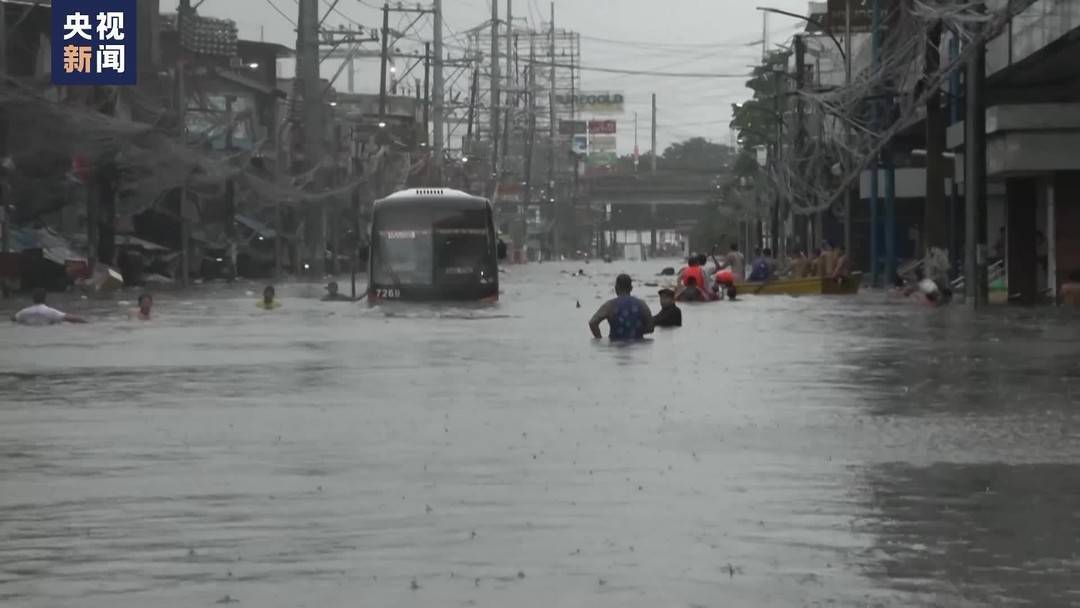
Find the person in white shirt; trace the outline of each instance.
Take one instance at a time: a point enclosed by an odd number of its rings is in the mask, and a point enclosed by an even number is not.
[[[47,293],[44,289],[38,288],[32,292],[33,305],[19,311],[12,316],[12,321],[18,324],[36,326],[50,325],[67,322],[72,323],[86,323],[84,319],[75,315],[68,314],[45,305]]]

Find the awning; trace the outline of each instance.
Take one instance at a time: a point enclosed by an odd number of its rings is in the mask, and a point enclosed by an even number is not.
[[[136,247],[151,252],[161,252],[170,251],[170,249],[161,245],[148,241],[132,235],[116,235],[115,240],[115,245],[122,247]]]
[[[253,231],[259,236],[266,238],[276,238],[277,234],[274,229],[255,219],[244,215],[236,214],[235,217],[236,222],[248,228]]]
[[[261,82],[259,80],[229,69],[218,68],[213,71],[218,76],[229,81],[265,95],[277,97],[281,99],[287,98],[286,92]]]
[[[35,229],[25,228],[12,228],[11,233],[11,246],[15,252],[38,249],[42,250],[45,258],[57,264],[63,265],[69,261],[77,261],[86,262],[87,258],[84,254],[77,252],[72,242],[48,228]]]

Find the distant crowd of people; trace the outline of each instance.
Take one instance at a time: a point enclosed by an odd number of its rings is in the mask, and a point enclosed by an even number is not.
[[[65,323],[81,324],[89,322],[84,317],[64,312],[46,304],[48,295],[45,289],[39,288],[32,291],[31,296],[32,304],[11,315],[11,321],[20,325],[35,326],[43,326]],[[143,293],[138,296],[136,307],[129,311],[129,318],[148,322],[154,318],[154,299],[150,293]],[[256,302],[256,307],[265,310],[274,310],[280,308],[281,304],[276,297],[276,289],[272,284],[264,288],[261,299]],[[340,293],[338,284],[332,281],[325,286],[327,294],[320,299],[324,302],[354,301],[354,298]]]

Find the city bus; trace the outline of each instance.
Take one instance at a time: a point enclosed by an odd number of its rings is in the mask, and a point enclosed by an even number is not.
[[[493,302],[498,300],[499,288],[498,259],[506,254],[496,235],[491,203],[486,199],[448,188],[421,188],[400,191],[374,202],[370,230],[369,280],[367,295],[369,303],[388,301],[459,301]]]

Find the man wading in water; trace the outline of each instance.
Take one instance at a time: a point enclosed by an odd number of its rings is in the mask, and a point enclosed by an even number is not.
[[[33,305],[23,309],[11,316],[13,322],[23,325],[41,326],[62,323],[87,323],[84,319],[78,316],[64,313],[46,305],[47,292],[39,287],[32,292]]]
[[[602,338],[600,323],[606,319],[609,325],[609,339],[615,341],[639,340],[654,331],[653,317],[648,305],[643,301],[631,295],[632,281],[629,275],[621,274],[616,278],[615,287],[616,297],[602,304],[589,322],[589,328],[595,338]]]

